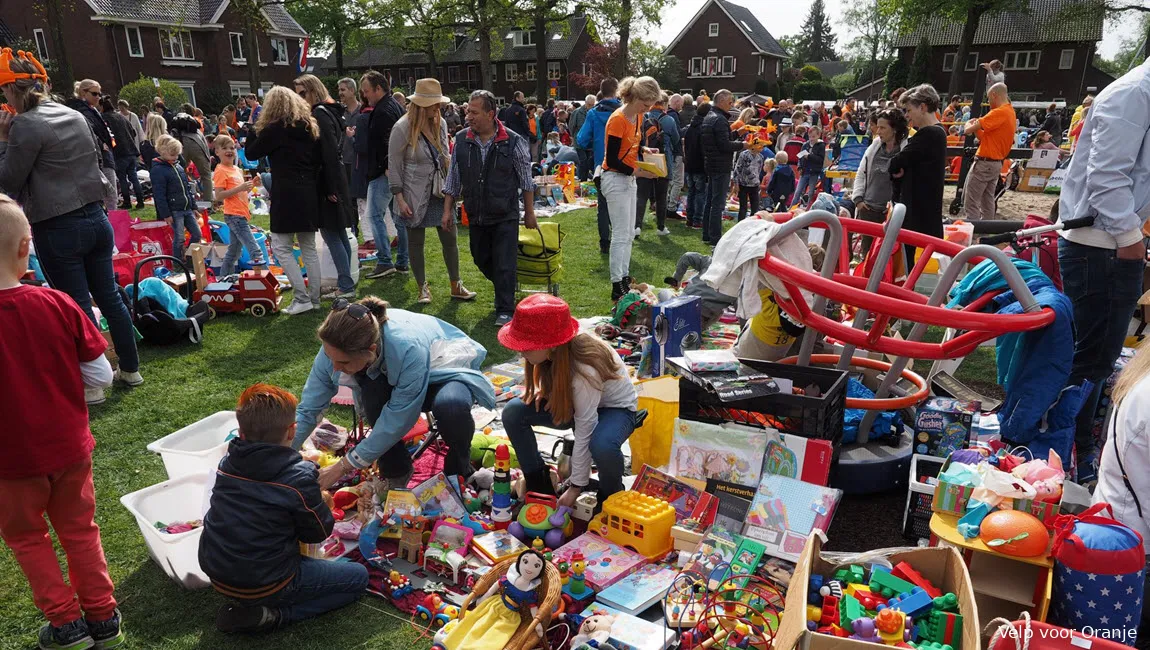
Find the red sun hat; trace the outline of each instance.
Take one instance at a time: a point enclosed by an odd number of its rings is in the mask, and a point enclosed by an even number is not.
[[[546,349],[563,345],[571,341],[579,332],[579,324],[571,315],[569,305],[558,297],[543,293],[531,295],[523,299],[517,306],[512,320],[501,328],[498,334],[498,340],[506,348],[521,352]]]

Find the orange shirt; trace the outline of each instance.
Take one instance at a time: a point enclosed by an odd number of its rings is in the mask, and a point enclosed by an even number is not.
[[[213,174],[213,186],[220,190],[230,190],[245,182],[240,168],[233,165],[229,166],[221,163],[217,167]],[[250,213],[247,193],[240,192],[223,199],[223,211],[225,215],[236,216],[242,216],[250,219]]]
[[[994,160],[1001,160],[1007,158],[1010,154],[1014,141],[1017,122],[1015,112],[1011,104],[1007,103],[993,109],[978,119],[981,127],[977,134],[980,142],[977,152],[978,156]]]
[[[616,137],[621,140],[620,161],[634,169],[637,162],[640,143],[640,117],[637,116],[635,122],[630,121],[625,115],[622,106],[611,115],[606,125],[605,132],[605,137]],[[604,169],[611,169],[607,166],[604,160]]]

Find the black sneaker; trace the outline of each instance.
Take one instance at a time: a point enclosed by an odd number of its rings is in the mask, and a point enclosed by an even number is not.
[[[233,604],[225,604],[217,611],[216,624],[218,630],[225,633],[252,633],[273,631],[280,623],[279,610],[263,606],[246,607]]]
[[[512,314],[500,314],[496,316],[495,324],[497,327],[501,327],[509,323],[512,319]]]
[[[94,648],[95,644],[84,619],[81,618],[59,627],[49,624],[45,625],[40,629],[38,639],[38,647],[43,650],[83,650]]]
[[[406,265],[397,265],[394,267],[396,272],[401,273],[406,273],[409,271],[409,267]]]
[[[146,207],[145,203],[142,201],[136,203],[136,209],[142,209]]]
[[[108,650],[122,646],[126,641],[126,637],[121,627],[121,614],[118,607],[111,618],[103,621],[87,621],[88,628],[97,650]]]

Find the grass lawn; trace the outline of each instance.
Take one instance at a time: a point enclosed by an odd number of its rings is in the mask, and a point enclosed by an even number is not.
[[[281,385],[299,394],[319,345],[313,333],[326,312],[316,310],[299,316],[271,315],[260,320],[245,314],[222,316],[207,326],[203,346],[185,344],[167,348],[141,347],[143,385],[132,390],[118,386],[110,391],[107,402],[91,410],[91,425],[98,444],[94,456],[98,503],[97,520],[128,632],[135,648],[352,648],[363,647],[413,650],[431,645],[384,601],[369,596],[346,609],[262,638],[231,639],[214,631],[214,614],[222,599],[210,590],[186,591],[168,579],[150,559],[134,518],[119,504],[119,496],[157,483],[167,478],[160,460],[144,448],[150,442],[217,411],[231,409],[243,388],[259,380]],[[467,229],[461,229],[459,241],[463,282],[480,295],[474,303],[451,302],[446,272],[435,236],[427,237],[427,268],[435,301],[425,306],[413,304],[419,292],[410,274],[359,283],[359,295],[375,294],[402,308],[422,311],[455,324],[489,348],[488,362],[503,361],[512,355],[496,342],[491,286],[470,261]],[[599,255],[594,210],[581,210],[559,216],[567,237],[564,247],[565,276],[560,291],[578,317],[606,314],[610,307],[607,257]],[[32,602],[27,584],[7,547],[0,544],[0,649],[33,647],[42,618]],[[635,245],[630,271],[640,280],[656,283],[671,272],[680,253],[701,248],[698,231],[688,231],[682,222],[671,222],[672,236],[659,238],[649,229]],[[969,357],[958,375],[980,389],[994,383],[993,350],[984,348]],[[336,411],[334,419],[349,423],[350,411]],[[154,218],[151,207],[132,213],[146,219]]]

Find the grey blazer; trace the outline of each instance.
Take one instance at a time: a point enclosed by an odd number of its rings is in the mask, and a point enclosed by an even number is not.
[[[392,128],[389,143],[389,167],[387,173],[392,194],[403,193],[404,199],[414,212],[411,220],[404,220],[407,227],[435,227],[440,223],[442,216],[442,198],[432,198],[433,178],[436,166],[427,142],[422,138],[418,139],[415,149],[408,147],[408,139],[412,125],[406,113]],[[446,123],[440,119],[440,145],[443,151],[449,150]],[[445,169],[449,168],[451,155],[440,156],[440,163]]]
[[[30,111],[17,115],[12,121],[7,142],[0,142],[0,189],[21,203],[30,223],[44,221],[76,210],[92,202],[102,202],[108,192],[105,179],[99,168],[99,146],[89,124],[81,114],[63,105],[49,101]]]

